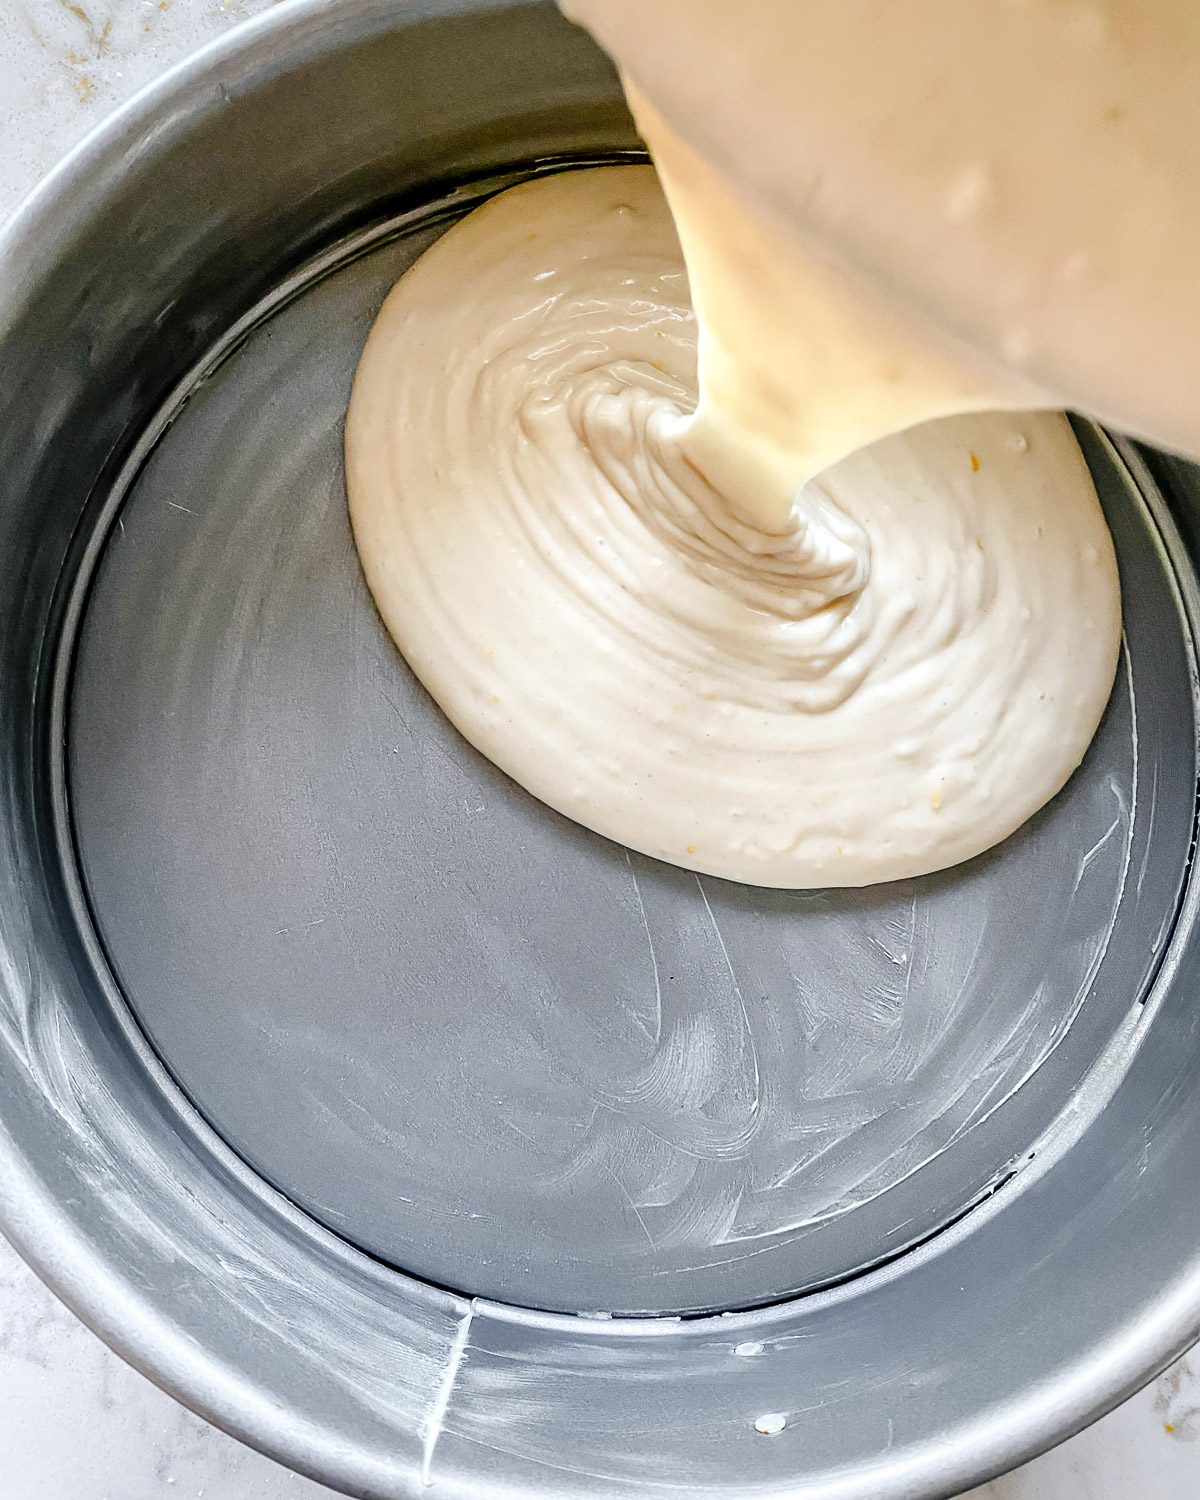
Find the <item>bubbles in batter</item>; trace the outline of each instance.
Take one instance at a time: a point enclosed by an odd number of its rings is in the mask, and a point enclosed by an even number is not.
[[[870,884],[950,866],[1002,840],[1056,793],[1082,759],[1111,690],[1121,629],[1113,546],[1085,464],[1064,417],[1044,413],[955,416],[885,440],[840,462],[800,490],[786,529],[759,530],[753,506],[716,492],[684,455],[683,437],[696,400],[696,327],[676,235],[652,168],[624,165],[549,175],[502,193],[455,226],[401,279],[382,308],[357,374],[345,435],[351,519],[367,579],[384,621],[412,668],[463,735],[535,796],[599,833],[674,864],[748,883],[786,887]]]

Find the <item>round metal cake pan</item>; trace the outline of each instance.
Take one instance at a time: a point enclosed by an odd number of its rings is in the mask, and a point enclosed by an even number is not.
[[[120,1352],[197,1411],[294,1467],[354,1495],[935,1497],[957,1493],[1074,1431],[1145,1380],[1200,1332],[1200,1034],[1192,863],[1197,780],[1196,577],[1200,483],[1193,467],[1076,427],[1118,544],[1127,635],[1113,700],[1086,762],[1063,795],[1004,847],[956,872],[866,892],[764,893],[675,871],[607,844],[533,803],[454,736],[393,652],[360,580],[345,516],[339,428],[355,360],[386,288],[445,225],[491,192],[532,173],[623,158],[639,147],[606,60],[548,4],[287,2],[148,89],[66,160],[0,238],[0,1132],[0,1225],[58,1293]]]

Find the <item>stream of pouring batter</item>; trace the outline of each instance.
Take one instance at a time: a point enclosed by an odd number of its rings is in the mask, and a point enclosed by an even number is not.
[[[834,388],[873,387],[882,402],[871,422],[872,401],[845,436],[846,447],[895,419],[989,403],[1068,406],[1169,448],[1200,454],[1200,278],[1194,270],[1200,236],[1200,6],[1167,0],[737,0],[562,0],[617,62],[672,199],[704,318],[764,371],[788,418],[819,410],[823,434],[839,431]],[[828,266],[834,279],[829,341],[808,302],[771,268]],[[814,335],[830,373],[830,400],[788,376],[799,334]],[[729,405],[738,423],[769,430],[762,410]],[[735,402],[715,364],[711,371],[715,400]]]
[[[746,517],[768,532],[784,532],[792,523],[795,498],[805,483],[850,454],[924,421],[961,412],[1057,405],[1016,377],[985,373],[962,351],[950,353],[862,280],[857,280],[754,201],[666,126],[660,115],[628,79],[625,90],[641,134],[649,146],[680,239],[699,325],[698,406],[679,443],[690,460]]]

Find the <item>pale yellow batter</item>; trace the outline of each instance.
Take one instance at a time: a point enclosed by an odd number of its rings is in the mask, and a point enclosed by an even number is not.
[[[673,197],[679,177],[684,227],[695,292],[709,263],[717,304],[707,312],[736,356],[743,329],[767,335],[752,360],[791,421],[816,395],[817,427],[837,438],[841,399],[822,400],[797,350],[818,345],[829,317],[843,347],[820,348],[831,396],[844,370],[858,385],[849,443],[892,423],[893,385],[905,388],[894,416],[958,409],[993,391],[996,405],[1068,405],[1167,446],[1200,454],[1200,278],[1194,270],[1200,235],[1200,6],[1178,0],[562,0],[613,55],[634,87],[632,101]],[[776,296],[791,256],[824,270],[835,308]],[[687,158],[737,206],[721,216],[695,201]],[[738,416],[761,436],[780,435],[771,410],[759,403]],[[768,235],[767,256],[755,251],[760,226]]]
[[[696,327],[674,226],[651,168],[617,167],[549,176],[500,195],[448,232],[393,289],[363,354],[346,427],[351,517],[368,581],[386,623],[416,673],[467,738],[536,796],[597,831],[670,862],[747,882],[790,887],[863,884],[953,865],[1004,838],[1059,789],[1084,754],[1111,688],[1121,627],[1112,544],[1082,457],[1060,415],[960,415],[881,442],[840,462],[796,493],[792,487],[882,415],[861,414],[831,440],[825,416],[800,433],[769,404],[783,356],[776,338],[765,379],[750,347],[706,347],[702,420],[688,420],[696,401]],[[888,385],[900,393],[883,430],[925,413],[989,401],[985,382],[931,351],[917,351]],[[836,339],[860,315],[836,286],[817,308],[843,404],[879,390]],[[904,328],[883,323],[878,347],[907,359]],[[760,243],[765,282],[785,267]],[[820,388],[819,361],[801,383]],[[809,257],[809,292],[822,290]]]

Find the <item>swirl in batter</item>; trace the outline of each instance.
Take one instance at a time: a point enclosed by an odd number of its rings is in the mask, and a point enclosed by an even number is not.
[[[801,488],[782,516],[750,492],[717,492],[687,455],[697,391],[697,330],[678,241],[653,168],[620,166],[547,175],[498,195],[448,231],[397,284],[380,312],[357,373],[346,429],[348,490],[355,538],[378,610],[412,668],[466,739],[537,797],[597,832],[680,866],[753,884],[795,888],[869,884],[952,866],[1005,838],[1058,791],[1084,756],[1112,687],[1121,629],[1114,549],[1087,469],[1065,417],[1048,413],[960,415],[917,427],[847,457]]]

